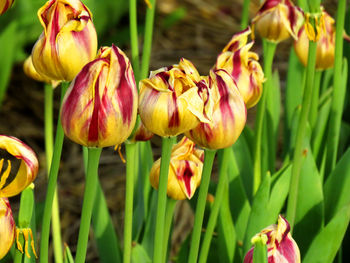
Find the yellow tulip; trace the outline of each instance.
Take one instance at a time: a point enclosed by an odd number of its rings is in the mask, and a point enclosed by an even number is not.
[[[231,75],[222,69],[217,70],[211,70],[209,78],[209,87],[211,91],[211,98],[214,103],[212,117],[212,121],[209,123],[201,123],[191,130],[185,133],[186,136],[202,147],[212,149],[219,149],[231,146],[237,139],[241,133],[246,123],[246,107],[242,98]]]
[[[295,39],[297,39],[297,33],[303,21],[303,13],[301,9],[297,7],[289,0],[266,0],[260,8],[258,12],[252,21],[252,26],[257,30],[261,37],[273,42],[277,43],[286,39],[291,36]]]
[[[44,82],[48,84],[50,84],[54,87],[55,87],[61,82],[52,80],[51,79],[38,73],[34,67],[32,60],[32,56],[29,56],[25,61],[23,65],[23,69],[25,74],[29,77],[35,80],[40,82]]]
[[[253,41],[247,44],[248,37],[251,33],[251,29],[247,27],[247,29],[234,35],[230,41],[219,55],[215,67],[217,69],[225,69],[234,79],[247,107],[250,108],[256,105],[260,98],[262,93],[262,85],[265,80],[263,71],[258,61],[260,57],[255,52],[249,51],[253,45]]]
[[[90,147],[106,147],[120,144],[128,138],[132,131],[136,122],[138,100],[137,95],[137,89],[132,68],[129,60],[123,52],[117,47],[113,45],[110,47],[104,47],[100,49],[96,59],[87,64],[75,78],[68,89],[62,104],[61,113],[62,126],[67,137],[79,144]]]
[[[194,195],[195,191],[200,184],[203,165],[204,151],[195,148],[195,144],[184,136],[180,142],[173,146],[171,154],[167,188],[167,195],[171,198],[175,200],[191,199]],[[156,189],[158,189],[161,157],[153,165],[150,172],[150,181],[152,186]]]
[[[143,121],[140,121],[137,127],[129,140],[132,141],[136,142],[137,141],[146,141],[150,140],[153,136],[154,134],[147,129],[142,122]]]
[[[316,69],[321,70],[327,69],[333,67],[334,62],[335,42],[335,20],[324,11],[322,11],[321,21],[321,25],[317,42],[316,59]],[[305,66],[307,65],[308,53],[309,39],[305,31],[305,27],[301,27],[298,33],[298,40],[294,41],[294,45],[295,51],[301,63]]]
[[[0,197],[0,251],[0,259],[1,259],[7,254],[11,247],[14,241],[15,237],[15,222],[13,217],[12,212],[8,199],[4,197]]]
[[[88,8],[79,0],[52,0],[47,2],[44,6],[39,9],[38,14],[40,22],[44,28],[44,30],[33,48],[32,53],[33,64],[36,70],[39,74],[47,77],[53,80],[60,80],[71,81],[82,68],[88,62],[95,58],[97,49],[97,35],[92,20],[92,16]]]
[[[0,0],[0,15],[2,15],[4,13],[13,5],[14,1],[15,0]]]
[[[11,168],[11,163],[9,159],[7,162],[7,168],[3,173],[1,177],[0,184],[0,197],[11,197],[18,194],[22,191],[33,182],[37,175],[38,171],[38,161],[36,156],[32,149],[25,144],[17,138],[4,135],[0,135],[0,149],[7,151],[11,155],[22,161],[16,175],[10,183],[6,184],[6,182],[10,174]],[[0,171],[1,173],[4,163],[4,159],[0,159]]]
[[[140,82],[139,111],[140,117],[146,128],[155,134],[165,137],[170,136],[175,136],[196,127],[201,122],[210,122],[210,108],[211,102],[206,100],[209,98],[208,89],[202,88],[203,77],[201,77],[196,69],[191,62],[185,59],[181,59],[179,64],[168,67],[162,68],[156,71],[151,72],[150,77]]]

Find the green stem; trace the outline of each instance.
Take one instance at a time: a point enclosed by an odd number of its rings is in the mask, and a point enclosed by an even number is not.
[[[322,75],[322,71],[316,71],[315,73],[314,86],[313,90],[311,106],[309,116],[310,127],[314,128],[317,120],[318,112],[319,100],[320,84]]]
[[[45,94],[44,111],[45,121],[44,125],[45,135],[45,148],[47,164],[47,171],[49,176],[51,163],[53,152],[53,89],[52,85],[45,84]],[[57,189],[55,189],[54,197],[52,207],[52,231],[53,245],[55,261],[57,263],[63,263],[63,254],[62,245],[61,232],[59,212],[59,204],[57,192]]]
[[[250,0],[244,0],[243,4],[243,8],[241,22],[241,28],[242,30],[246,28],[248,26],[249,16],[249,12]]]
[[[127,142],[125,143],[126,149],[126,156],[127,160],[126,165],[126,190],[125,205],[124,228],[124,254],[123,263],[131,263],[132,234],[132,226],[133,204],[134,185],[135,169],[135,163],[136,143]]]
[[[212,207],[204,237],[200,253],[199,263],[203,263],[207,262],[207,259],[209,251],[211,240],[213,235],[214,229],[216,225],[219,212],[224,196],[225,188],[227,185],[227,171],[228,163],[230,155],[231,147],[229,148],[225,148],[223,151],[222,159],[219,176],[218,184],[215,197],[214,203]]]
[[[121,251],[119,243],[107,205],[106,199],[102,190],[100,182],[98,180],[95,198],[94,205],[92,213],[92,222],[94,234],[94,238],[96,241],[97,248],[100,262],[103,263],[115,262],[116,263],[122,262],[121,257]],[[88,153],[88,147],[83,147],[83,156],[85,171],[85,175],[87,175]]]
[[[150,59],[152,43],[153,29],[154,19],[156,4],[156,0],[150,0],[151,8],[148,8],[146,13],[145,30],[145,35],[144,40],[143,51],[141,69],[141,79],[145,79],[148,75]]]
[[[262,179],[261,162],[262,135],[263,130],[264,116],[266,113],[266,107],[267,93],[270,86],[272,82],[272,65],[275,52],[277,44],[264,40],[264,70],[266,81],[263,88],[262,95],[260,101],[258,105],[257,114],[255,122],[255,130],[254,153],[254,167],[253,190],[254,195],[258,189]]]
[[[339,140],[341,123],[342,114],[344,103],[344,99],[346,91],[346,85],[343,85],[342,74],[343,46],[343,37],[344,25],[346,9],[346,0],[339,0],[338,5],[336,21],[335,53],[334,70],[333,85],[334,89],[333,92],[332,101],[329,124],[329,129],[327,141],[327,148],[326,171],[325,169],[326,174],[330,173],[335,166],[337,158],[337,153],[339,144]],[[344,79],[348,76],[343,76]]]
[[[205,149],[203,170],[202,173],[202,179],[200,187],[196,210],[192,235],[191,242],[189,258],[189,263],[196,263],[197,261],[200,242],[202,226],[203,222],[204,215],[207,196],[210,180],[213,163],[216,154],[216,150]]]
[[[168,178],[170,159],[172,146],[174,141],[172,137],[162,137],[162,151],[160,169],[157,206],[157,211],[156,226],[154,243],[153,260],[154,263],[162,263],[162,256],[164,252],[163,249],[166,249],[164,244],[163,248],[164,235],[165,215],[166,211],[167,189]]]
[[[75,261],[77,263],[84,263],[85,261],[90,225],[93,207],[98,180],[98,173],[99,159],[102,149],[103,148],[88,148],[88,160],[86,180],[85,188],[84,193],[84,197],[82,209],[80,226],[78,240],[76,256]]]
[[[129,18],[130,28],[131,48],[131,52],[132,56],[131,57],[136,83],[138,83],[140,79],[140,72],[139,57],[138,40],[137,19],[137,0],[130,0],[129,3]]]
[[[170,232],[173,218],[174,212],[176,205],[177,201],[169,198],[167,200],[167,205],[165,219],[164,237],[164,241],[163,244],[164,244],[166,249],[163,249],[163,258],[162,262],[167,262],[167,254],[169,239]]]
[[[306,70],[306,81],[305,85],[301,111],[296,138],[296,143],[293,156],[293,162],[291,178],[287,208],[287,218],[290,224],[291,228],[291,233],[294,226],[295,220],[297,203],[299,182],[300,173],[302,164],[303,146],[304,137],[305,138],[310,106],[312,98],[314,83],[315,68],[316,56],[316,49],[317,43],[309,40],[309,45],[308,62]]]
[[[56,189],[58,172],[59,168],[63,143],[64,135],[63,129],[61,123],[60,117],[59,115],[57,126],[56,135],[53,154],[50,169],[46,197],[44,209],[42,226],[40,248],[40,263],[46,263],[49,261],[48,256],[49,245],[50,223],[52,211],[52,207]],[[69,83],[63,82],[61,85],[61,103]]]
[[[267,237],[266,235],[262,237],[260,237],[254,242],[253,259],[253,263],[268,263],[268,257],[266,241],[267,243]]]

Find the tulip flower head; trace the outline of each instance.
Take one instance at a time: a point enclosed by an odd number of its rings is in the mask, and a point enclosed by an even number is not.
[[[203,165],[204,151],[195,148],[195,144],[189,139],[184,136],[180,142],[173,146],[171,154],[170,165],[168,177],[167,191],[167,195],[171,198],[175,200],[191,199],[194,194],[196,189],[200,184]],[[150,181],[152,186],[156,189],[158,189],[159,181],[160,167],[161,157],[153,165],[150,172]]]
[[[11,161],[7,159],[7,166],[6,170],[2,172],[3,168],[4,163],[4,159],[0,159],[0,174],[2,171],[0,183],[0,197],[11,197],[16,195],[20,193],[32,183],[36,177],[38,172],[38,161],[36,156],[32,149],[25,144],[17,138],[4,135],[0,135],[0,149],[7,151],[11,155],[22,161],[16,175],[11,182],[7,183],[10,174],[11,168]]]
[[[292,237],[290,233],[290,226],[287,220],[279,215],[278,224],[269,226],[252,238],[252,243],[254,243],[254,239],[258,238],[266,234],[267,238],[268,262],[294,263],[300,263],[300,252],[298,247],[296,243]],[[253,257],[254,247],[252,247],[247,253],[244,259],[244,263],[253,263]]]
[[[265,80],[263,71],[258,61],[259,57],[257,53],[250,51],[251,47],[253,46],[254,42],[247,43],[248,37],[251,33],[251,29],[247,27],[247,29],[234,35],[230,41],[219,55],[214,69],[225,69],[234,79],[247,107],[250,108],[256,105],[260,98],[262,93],[262,85]]]
[[[14,241],[15,237],[15,222],[13,217],[12,212],[8,199],[4,197],[0,197],[0,251],[0,259],[1,259],[7,254],[11,247]]]
[[[2,15],[4,13],[13,5],[14,1],[15,0],[0,0],[0,15]]]
[[[137,141],[146,141],[150,140],[153,136],[154,134],[147,129],[142,122],[143,121],[139,121],[136,125],[138,125],[133,134],[130,136],[129,140],[132,141],[136,142]]]
[[[334,62],[335,42],[335,22],[333,18],[329,14],[322,10],[322,14],[320,18],[320,25],[318,35],[316,55],[316,69],[320,70],[324,70],[333,67]],[[308,54],[309,38],[307,33],[305,27],[301,27],[298,33],[298,39],[294,41],[294,45],[295,51],[301,63],[305,66],[307,65]]]
[[[61,113],[61,121],[66,136],[76,143],[89,147],[106,147],[120,144],[128,138],[132,131],[136,122],[137,110],[137,89],[132,68],[129,60],[125,54],[117,47],[113,45],[110,47],[104,47],[100,49],[96,59],[87,64],[80,72],[73,81],[68,89],[62,104]]]
[[[168,67],[162,68],[156,71],[151,72],[150,77],[140,82],[139,107],[139,113],[142,121],[147,129],[156,134],[164,137],[171,136],[175,136],[194,128],[201,122],[209,122],[210,116],[210,103],[206,102],[209,97],[208,90],[204,90],[200,88],[202,78],[191,62],[185,59],[181,59],[179,64]]]
[[[23,69],[25,74],[29,77],[35,80],[40,82],[44,82],[48,84],[51,84],[54,88],[58,86],[60,82],[59,81],[55,81],[49,78],[38,73],[34,67],[32,60],[32,56],[29,56],[25,61],[23,65]]]
[[[49,0],[38,12],[38,17],[44,29],[38,40],[32,50],[33,64],[36,70],[39,74],[47,77],[53,80],[59,80],[71,81],[83,67],[88,62],[95,58],[97,49],[97,35],[92,20],[92,16],[88,8],[79,0]]]
[[[260,8],[258,12],[252,21],[253,31],[255,27],[261,37],[273,42],[277,43],[286,39],[291,36],[295,39],[297,39],[297,33],[303,21],[303,13],[301,9],[297,7],[289,0],[266,0]]]
[[[184,134],[188,137],[201,147],[212,149],[222,149],[231,146],[237,139],[245,126],[247,113],[244,101],[231,75],[226,71],[222,69],[211,70],[207,85],[211,91],[211,98],[213,101],[213,106],[212,121],[209,123],[201,123],[191,130]]]

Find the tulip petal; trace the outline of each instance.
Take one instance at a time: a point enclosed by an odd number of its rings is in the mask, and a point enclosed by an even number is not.
[[[0,249],[0,259],[1,259],[7,254],[11,247],[14,241],[15,235],[15,222],[13,218],[12,212],[8,199],[3,197],[0,197]]]

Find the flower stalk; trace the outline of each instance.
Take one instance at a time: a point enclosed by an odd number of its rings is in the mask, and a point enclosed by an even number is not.
[[[61,123],[60,117],[59,117],[57,125],[56,135],[53,154],[51,163],[50,168],[47,190],[46,198],[45,202],[43,218],[41,235],[40,250],[40,263],[48,262],[49,238],[52,209],[53,202],[56,190],[58,171],[60,162],[63,143],[64,135],[63,129]],[[61,87],[61,103],[67,89],[69,83],[65,82],[62,82]]]
[[[162,137],[162,150],[160,170],[160,175],[158,193],[157,208],[156,227],[154,243],[153,262],[158,263],[162,262],[163,252],[164,246],[163,248],[164,235],[165,217],[166,211],[167,189],[168,178],[170,159],[172,146],[174,142],[175,137]]]
[[[165,249],[163,249],[163,258],[162,262],[167,262],[167,251],[169,239],[169,234],[170,236],[172,222],[177,201],[170,198],[167,199],[167,204],[165,220],[164,236],[164,240],[163,244],[165,245]]]
[[[216,152],[217,150],[205,149],[204,158],[204,163],[203,168],[202,177],[196,209],[194,224],[191,241],[190,251],[188,263],[193,263],[197,262],[199,247],[200,243],[201,233],[205,208],[206,201],[210,180],[212,168]]]
[[[254,167],[253,190],[254,195],[258,189],[260,184],[262,180],[261,161],[262,139],[263,126],[264,120],[264,116],[266,113],[266,106],[267,96],[268,90],[272,82],[272,68],[273,60],[277,44],[266,40],[264,40],[264,72],[266,79],[267,79],[264,85],[262,96],[258,105],[257,114],[255,122],[255,130],[254,153]]]
[[[91,219],[94,202],[98,180],[98,170],[99,160],[102,148],[94,148],[90,147],[92,148],[88,148],[88,165],[85,188],[84,193],[84,197],[82,210],[81,217],[82,219],[80,225],[78,240],[76,257],[75,262],[79,263],[83,263],[85,262],[88,239]]]

